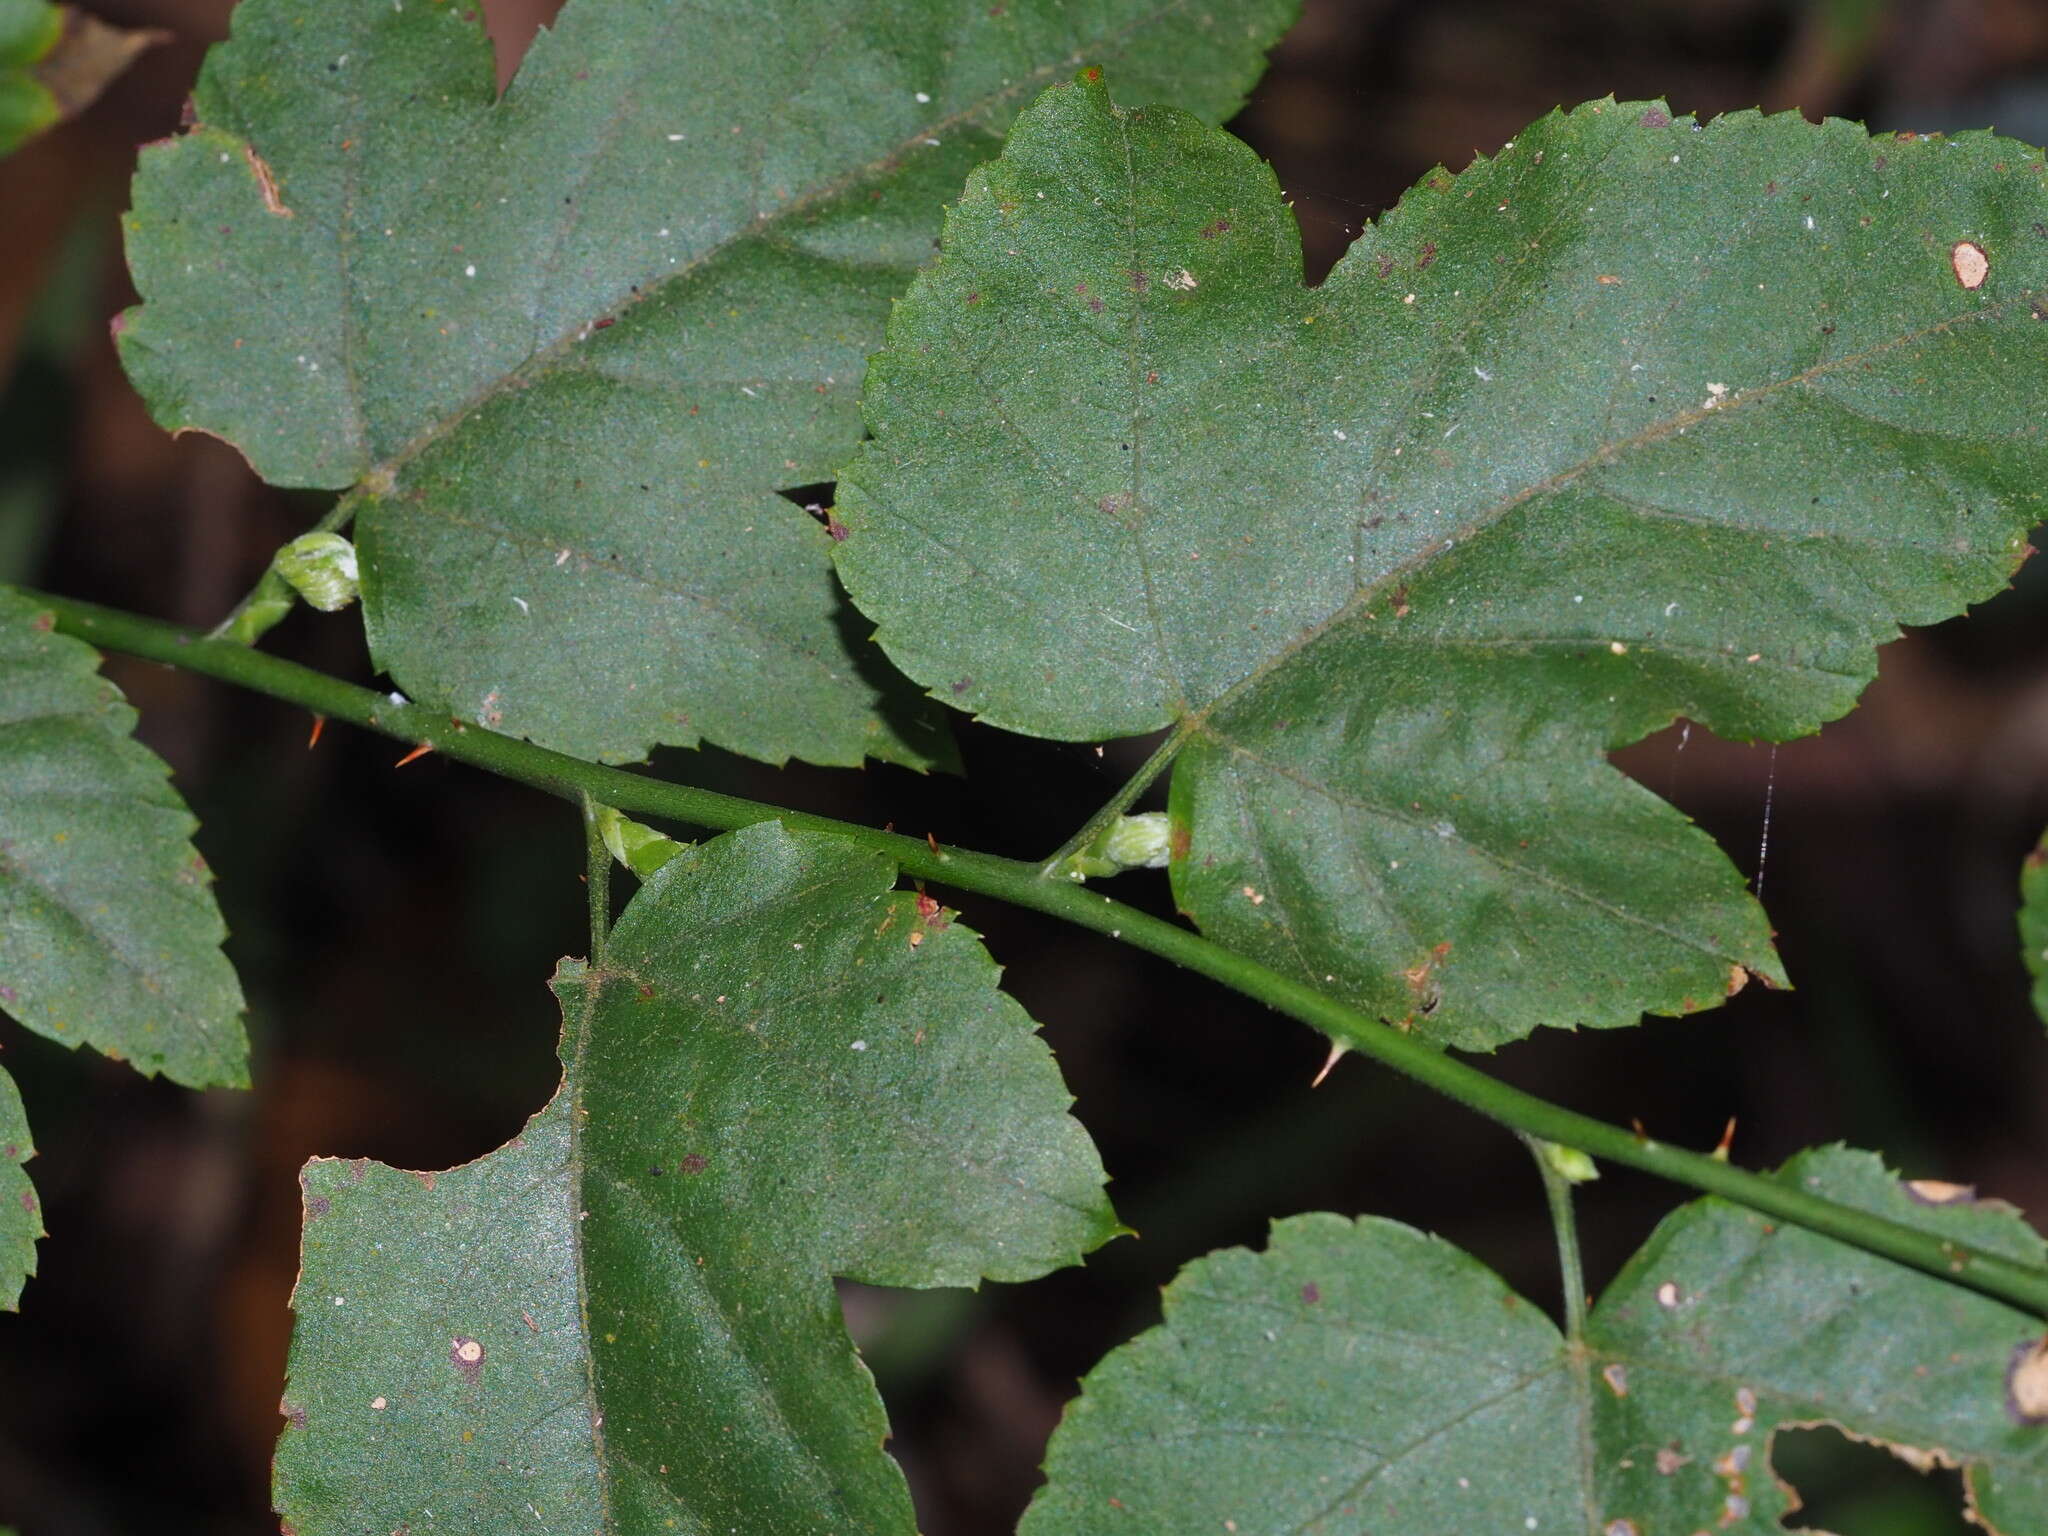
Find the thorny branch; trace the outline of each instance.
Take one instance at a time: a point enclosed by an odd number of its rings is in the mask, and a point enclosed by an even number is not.
[[[388,736],[568,799],[724,832],[775,818],[793,828],[847,839],[892,858],[901,873],[1057,916],[1211,977],[1513,1130],[1686,1185],[2048,1317],[2048,1271],[1828,1200],[1805,1190],[1589,1117],[1517,1089],[1342,1002],[1177,925],[1070,882],[1045,878],[1042,867],[718,793],[573,758],[346,682],[243,645],[97,605],[38,593],[27,594],[54,615],[58,629],[95,645],[210,676]]]

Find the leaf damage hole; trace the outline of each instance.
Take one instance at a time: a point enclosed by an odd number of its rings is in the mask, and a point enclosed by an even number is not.
[[[1788,1503],[1778,1523],[1785,1530],[1825,1532],[1832,1536],[1881,1536],[1890,1531],[1909,1530],[1929,1536],[1983,1536],[1982,1528],[1971,1524],[1962,1477],[1954,1458],[1945,1450],[1898,1444],[1856,1434],[1831,1421],[1787,1422],[1774,1429],[1770,1444],[1770,1467]]]

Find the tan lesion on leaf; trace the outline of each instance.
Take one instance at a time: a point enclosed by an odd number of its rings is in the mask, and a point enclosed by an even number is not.
[[[275,216],[294,217],[293,211],[283,203],[274,174],[268,164],[256,151],[253,146],[245,143],[243,147],[243,154],[255,178],[266,209]]]
[[[1442,1001],[1441,983],[1436,979],[1436,973],[1452,948],[1451,942],[1447,940],[1437,944],[1416,964],[1401,972],[1401,976],[1409,991],[1418,1011],[1426,1015],[1435,1011]]]
[[[1909,1179],[1903,1181],[1903,1186],[1909,1197],[1917,1203],[1933,1206],[1972,1204],[1978,1202],[1975,1186],[1934,1179]]]
[[[2048,1422],[2048,1336],[2022,1343],[2013,1352],[2005,1378],[2008,1412],[2021,1424],[2038,1425]]]

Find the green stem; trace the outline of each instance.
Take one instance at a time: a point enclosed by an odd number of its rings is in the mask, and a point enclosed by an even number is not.
[[[590,931],[590,967],[598,971],[604,967],[611,915],[610,878],[612,855],[605,842],[599,817],[600,805],[586,792],[580,798],[586,845],[586,880]]]
[[[210,633],[209,638],[251,645],[287,616],[298,600],[297,595],[276,573],[274,567],[266,566],[264,573],[257,583]],[[355,512],[355,498],[344,494],[307,532],[334,532],[347,525]]]
[[[56,616],[60,630],[97,645],[220,679],[410,743],[430,745],[443,755],[580,803],[585,796],[623,811],[724,831],[776,818],[792,828],[839,837],[885,854],[908,876],[992,897],[1069,920],[1208,976],[1514,1130],[1558,1143],[1727,1199],[2048,1317],[2048,1271],[1956,1242],[1909,1225],[1839,1205],[1797,1187],[1588,1117],[1516,1089],[1319,991],[1170,923],[1071,882],[1044,879],[1039,866],[944,846],[576,759],[388,697],[239,644],[212,640],[171,625],[68,599],[28,594]]]
[[[1572,1201],[1572,1182],[1556,1164],[1541,1140],[1524,1134],[1521,1138],[1528,1147],[1541,1174],[1557,1245],[1564,1295],[1564,1310],[1567,1337],[1576,1342],[1583,1337],[1587,1314],[1587,1291]]]
[[[1097,811],[1081,828],[1038,867],[1042,878],[1058,878],[1062,873],[1062,866],[1092,843],[1110,825],[1123,815],[1168,766],[1184,744],[1191,728],[1183,723],[1176,726],[1146,761],[1102,808]]]

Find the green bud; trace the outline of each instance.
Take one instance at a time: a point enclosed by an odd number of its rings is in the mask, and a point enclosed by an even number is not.
[[[617,861],[643,880],[651,875],[688,845],[628,818],[610,806],[599,806],[597,810],[598,827],[606,847]]]
[[[1147,812],[1119,817],[1110,827],[1102,840],[1102,855],[1122,868],[1165,868],[1169,862],[1169,818],[1166,812]]]
[[[1593,1158],[1578,1149],[1535,1138],[1533,1143],[1539,1156],[1551,1170],[1572,1184],[1578,1184],[1596,1180],[1600,1176]]]
[[[1129,868],[1165,868],[1170,861],[1170,826],[1167,812],[1148,812],[1118,817],[1087,844],[1062,862],[1057,872],[1074,881],[1117,874]]]
[[[358,564],[355,548],[346,538],[331,532],[313,532],[295,539],[283,546],[274,558],[273,569],[313,607],[324,612],[337,612],[355,600],[359,592]]]

